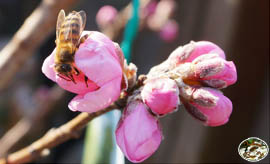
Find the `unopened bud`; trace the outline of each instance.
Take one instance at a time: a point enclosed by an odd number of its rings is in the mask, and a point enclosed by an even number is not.
[[[152,111],[154,113],[159,115],[163,115],[171,112],[177,109],[179,104],[180,104],[179,95],[179,91],[177,85],[175,81],[167,78],[156,78],[158,79],[154,79],[147,81],[141,93],[142,98],[143,100]]]
[[[224,59],[219,57],[218,58],[216,54],[208,54],[197,57],[192,63],[194,64],[193,68],[194,72],[195,79],[196,78],[209,86],[216,88],[224,88],[236,82],[237,78],[236,70],[235,66],[233,62],[224,60]]]
[[[118,124],[116,132],[115,131],[116,136],[116,140],[118,145],[127,158],[134,163],[138,163],[143,161],[152,155],[156,151],[160,144],[162,139],[162,133],[159,126],[158,120],[154,116],[149,113],[146,105],[139,101],[135,101],[130,103],[124,111],[121,119]]]
[[[197,119],[203,122],[205,125],[210,126],[219,126],[224,124],[228,122],[230,116],[232,111],[232,104],[230,100],[221,93],[223,92],[217,91],[219,90],[204,87],[203,88],[195,89],[194,90],[189,100],[185,99],[183,104],[184,104],[187,111],[193,116]]]

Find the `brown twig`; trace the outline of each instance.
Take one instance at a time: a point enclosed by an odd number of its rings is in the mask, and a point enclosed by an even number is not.
[[[90,114],[86,113],[82,113],[70,121],[63,125],[58,128],[54,128],[49,131],[41,138],[25,148],[22,149],[14,153],[7,156],[6,158],[0,159],[0,164],[10,163],[24,163],[29,162],[39,157],[44,155],[45,151],[47,155],[49,149],[58,145],[72,138],[77,138],[79,135],[79,131],[86,126],[88,122],[97,117],[101,115],[114,109],[116,109],[123,108],[117,104],[117,105],[114,103],[107,108],[103,110],[93,113]]]
[[[22,66],[28,58],[32,55],[34,51],[49,35],[55,28],[55,24],[58,13],[60,9],[69,9],[73,4],[79,0],[56,0],[58,1],[50,0],[43,0],[41,3],[27,19],[8,44],[1,50],[0,55],[0,73],[3,78],[0,79],[0,90],[4,89],[10,82],[10,81],[15,74]]]

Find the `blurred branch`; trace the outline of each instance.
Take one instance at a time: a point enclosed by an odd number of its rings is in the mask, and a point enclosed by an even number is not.
[[[4,89],[10,82],[12,78],[15,74],[22,66],[27,59],[32,55],[34,50],[46,39],[55,28],[55,24],[59,10],[63,8],[63,9],[67,9],[71,7],[79,0],[43,0],[41,3],[26,20],[24,23],[16,33],[8,44],[1,50],[0,55],[0,73],[2,78],[0,80],[0,91]]]
[[[49,151],[49,149],[58,145],[72,138],[78,138],[79,136],[79,131],[83,128],[88,124],[88,122],[97,117],[114,109],[116,109],[123,108],[115,103],[103,110],[96,112],[90,114],[85,112],[80,114],[76,117],[70,121],[63,125],[58,128],[54,128],[50,130],[41,138],[25,148],[22,149],[12,154],[7,156],[6,158],[0,159],[0,164],[9,163],[9,164],[14,163],[26,163],[45,155],[48,155]]]
[[[4,157],[4,156],[8,151],[14,145],[31,129],[32,123],[28,118],[22,118],[21,120],[17,122],[15,126],[14,126],[7,132],[5,134],[1,139],[0,142],[1,148],[0,153],[0,157]]]
[[[38,106],[32,111],[34,112],[31,116],[27,117],[28,116],[24,117],[3,136],[0,140],[1,149],[0,150],[0,157],[2,157],[22,138],[33,128],[37,127],[36,124],[42,122],[47,114],[53,109],[52,107],[60,100],[61,100],[64,95],[65,91],[57,86],[56,84],[49,92],[47,96],[47,99],[38,104]]]

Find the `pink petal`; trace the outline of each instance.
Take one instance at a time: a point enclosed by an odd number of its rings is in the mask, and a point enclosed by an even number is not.
[[[225,54],[224,52],[220,47],[213,43],[208,41],[199,41],[195,43],[196,47],[194,51],[192,53],[190,59],[189,57],[189,61],[191,61],[195,59],[197,57],[204,54],[218,54],[221,58],[225,59]]]
[[[223,50],[215,44],[211,42],[207,41],[200,41],[196,42],[191,42],[183,47],[179,47],[172,52],[169,57],[169,59],[172,64],[176,64],[176,65],[187,62],[191,62],[198,57],[205,54],[216,54],[222,58],[225,59],[225,54]]]
[[[107,36],[102,33],[95,31],[84,31],[82,34],[82,36],[86,34],[89,34],[89,36],[85,43],[87,42],[88,43],[95,44],[95,46],[100,47],[107,49],[110,53],[110,55],[114,57],[118,62],[119,60],[118,55],[116,53],[114,42],[111,41],[113,40],[110,40]],[[90,46],[87,44],[82,44],[81,43],[80,48],[85,46],[89,47],[88,48],[92,46]]]
[[[42,67],[42,71],[44,75],[50,79],[55,82],[56,80],[56,74],[54,70],[54,58],[55,50],[54,50],[51,55],[48,56],[43,63]]]
[[[109,44],[105,46],[104,43],[107,39],[103,39],[104,42],[97,42],[97,40],[93,40],[92,37],[93,35],[91,34],[89,39],[88,39],[82,44],[81,45],[75,56],[75,62],[78,68],[90,79],[95,82],[98,86],[102,86],[103,85],[112,79],[123,76],[122,75],[122,69],[120,64],[118,60],[117,61],[118,58],[114,44],[112,42],[112,45]]]
[[[121,76],[117,78],[110,81],[105,84],[99,89],[95,91],[89,92],[85,94],[81,94],[76,96],[76,97],[71,100],[68,106],[72,111],[78,111],[91,113],[105,108],[118,99],[120,92]]]

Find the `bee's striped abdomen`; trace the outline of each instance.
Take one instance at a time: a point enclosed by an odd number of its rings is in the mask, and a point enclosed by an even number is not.
[[[60,38],[59,36],[60,42],[65,43],[72,43],[74,48],[75,47],[76,47],[78,43],[80,36],[82,25],[82,21],[81,16],[73,12],[66,17],[64,23],[62,25],[60,33]]]

